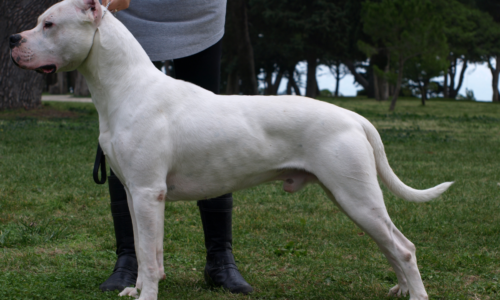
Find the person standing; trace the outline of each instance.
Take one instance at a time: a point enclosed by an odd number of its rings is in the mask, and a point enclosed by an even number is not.
[[[160,66],[159,62],[173,60],[175,78],[190,82],[215,93],[219,93],[220,77],[221,41],[224,31],[226,8],[226,0],[166,0],[162,1],[152,0],[131,1],[127,0],[112,0],[108,10],[115,12],[118,19],[129,29],[145,50],[155,65]],[[222,287],[233,293],[250,294],[253,290],[238,271],[232,252],[232,215],[233,199],[231,193],[207,200],[197,201],[202,222],[207,253],[204,273],[205,281],[209,284]],[[118,257],[112,274],[100,287],[101,291],[121,290],[136,283],[138,266],[135,251],[132,222],[123,185],[111,170],[108,181],[117,247],[116,253]],[[111,0],[102,0],[104,6]]]

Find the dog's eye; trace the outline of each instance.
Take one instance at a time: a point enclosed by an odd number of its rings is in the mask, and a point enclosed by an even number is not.
[[[47,20],[44,24],[44,28],[49,28],[53,26],[53,23],[48,21]]]

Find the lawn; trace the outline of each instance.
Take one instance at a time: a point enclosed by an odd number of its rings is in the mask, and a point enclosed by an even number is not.
[[[67,104],[48,102],[40,111],[0,111],[0,299],[119,299],[116,293],[101,293],[98,287],[108,276],[114,265],[114,239],[107,187],[93,183],[92,172],[98,133],[97,114],[92,104],[78,103]],[[407,99],[399,100],[394,114],[387,111],[389,103],[363,99],[330,99],[325,100],[360,113],[373,122],[381,134],[391,166],[404,182],[415,188],[428,188],[445,181],[456,182],[442,197],[427,203],[410,203],[396,197],[383,187],[386,205],[395,225],[417,246],[417,257],[424,283],[431,299],[500,299],[500,105],[460,101],[430,100],[424,108],[418,100]],[[160,282],[159,299],[385,299],[389,288],[395,285],[396,276],[374,242],[331,203],[318,186],[310,186],[294,195],[283,192],[280,182],[235,192],[235,204],[233,220],[234,251],[241,273],[256,290],[250,296],[234,295],[207,286],[203,281],[204,251],[201,223],[195,202],[167,203],[165,217],[165,263],[167,279]]]

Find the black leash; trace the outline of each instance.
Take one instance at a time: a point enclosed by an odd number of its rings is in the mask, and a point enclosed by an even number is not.
[[[103,184],[106,182],[107,176],[106,171],[105,156],[100,146],[100,144],[98,144],[95,162],[93,172],[93,178],[96,184]],[[101,168],[101,178],[99,181],[99,168]]]

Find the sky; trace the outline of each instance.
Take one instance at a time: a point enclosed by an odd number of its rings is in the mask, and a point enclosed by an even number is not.
[[[491,85],[492,81],[492,75],[486,63],[481,64],[470,64],[466,71],[463,84],[459,92],[459,94],[465,95],[465,90],[466,88],[473,91],[477,101],[481,101],[490,102],[492,97],[492,89]],[[325,65],[319,65],[317,72],[317,79],[320,90],[324,89],[328,89],[332,91],[335,89],[335,80],[333,76]],[[357,91],[361,89],[361,86],[355,84],[353,76],[349,74],[340,81],[340,93],[344,96],[355,96]],[[306,74],[307,66],[307,62],[302,62],[298,64],[297,69],[304,74]],[[287,83],[287,79],[284,78],[280,85],[279,92],[285,92]],[[301,91],[304,96],[305,93],[305,87],[301,87]],[[434,79],[439,81],[443,81],[443,77]],[[305,75],[303,75],[302,82],[305,82]]]

